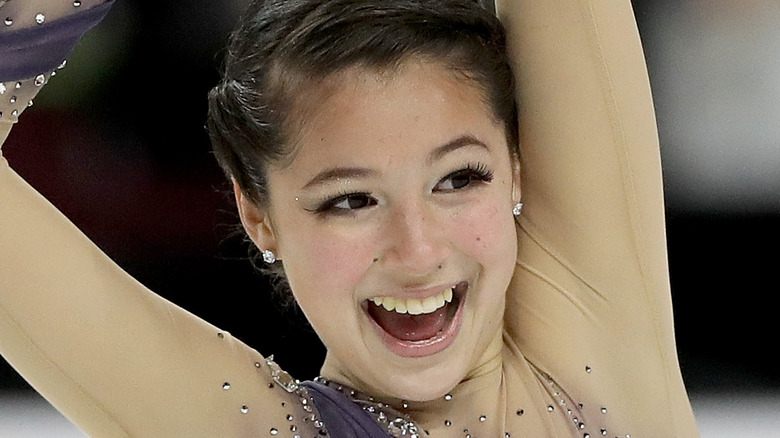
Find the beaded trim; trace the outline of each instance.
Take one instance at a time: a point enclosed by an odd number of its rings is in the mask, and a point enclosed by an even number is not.
[[[406,414],[401,413],[384,403],[376,402],[373,397],[362,393],[354,389],[328,380],[320,376],[314,379],[315,382],[322,384],[338,391],[348,396],[352,402],[358,405],[393,437],[398,438],[402,437],[415,438],[420,438],[422,435],[413,420]]]

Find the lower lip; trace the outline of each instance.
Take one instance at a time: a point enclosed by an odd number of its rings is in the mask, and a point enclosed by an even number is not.
[[[404,341],[394,337],[389,334],[368,315],[366,315],[385,344],[391,352],[399,356],[407,358],[419,358],[433,355],[442,351],[451,345],[457,337],[461,326],[463,310],[465,302],[465,294],[462,294],[459,300],[458,307],[447,327],[431,338],[419,341]]]

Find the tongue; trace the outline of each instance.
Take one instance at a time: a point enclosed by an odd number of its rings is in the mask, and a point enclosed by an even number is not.
[[[372,303],[369,303],[369,314],[378,324],[383,329],[392,336],[403,341],[419,341],[432,338],[444,328],[447,321],[447,309],[449,305],[443,307],[434,312],[427,314],[416,315],[402,314],[392,311],[388,311],[383,308]]]

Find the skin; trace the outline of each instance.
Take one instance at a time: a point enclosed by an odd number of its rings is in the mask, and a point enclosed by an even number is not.
[[[516,260],[516,233],[512,208],[521,195],[516,161],[509,154],[502,123],[496,121],[475,84],[431,61],[409,59],[391,73],[354,68],[336,74],[306,91],[298,102],[298,136],[291,162],[268,169],[269,203],[262,209],[235,189],[240,215],[247,232],[259,248],[272,250],[282,260],[294,296],[328,350],[322,375],[388,400],[426,401],[441,397],[476,370],[500,361],[505,294]],[[376,296],[425,297],[462,281],[468,282],[460,329],[450,345],[438,352],[420,357],[405,357],[390,350],[364,310],[368,299]],[[492,180],[475,174],[473,168],[492,173]]]

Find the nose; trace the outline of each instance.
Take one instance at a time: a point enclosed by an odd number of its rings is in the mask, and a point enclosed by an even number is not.
[[[388,267],[402,269],[405,275],[420,276],[428,275],[442,267],[449,254],[449,246],[446,239],[446,226],[444,222],[443,213],[422,202],[409,202],[393,208],[386,219],[385,230],[385,239],[386,243],[381,259]]]

